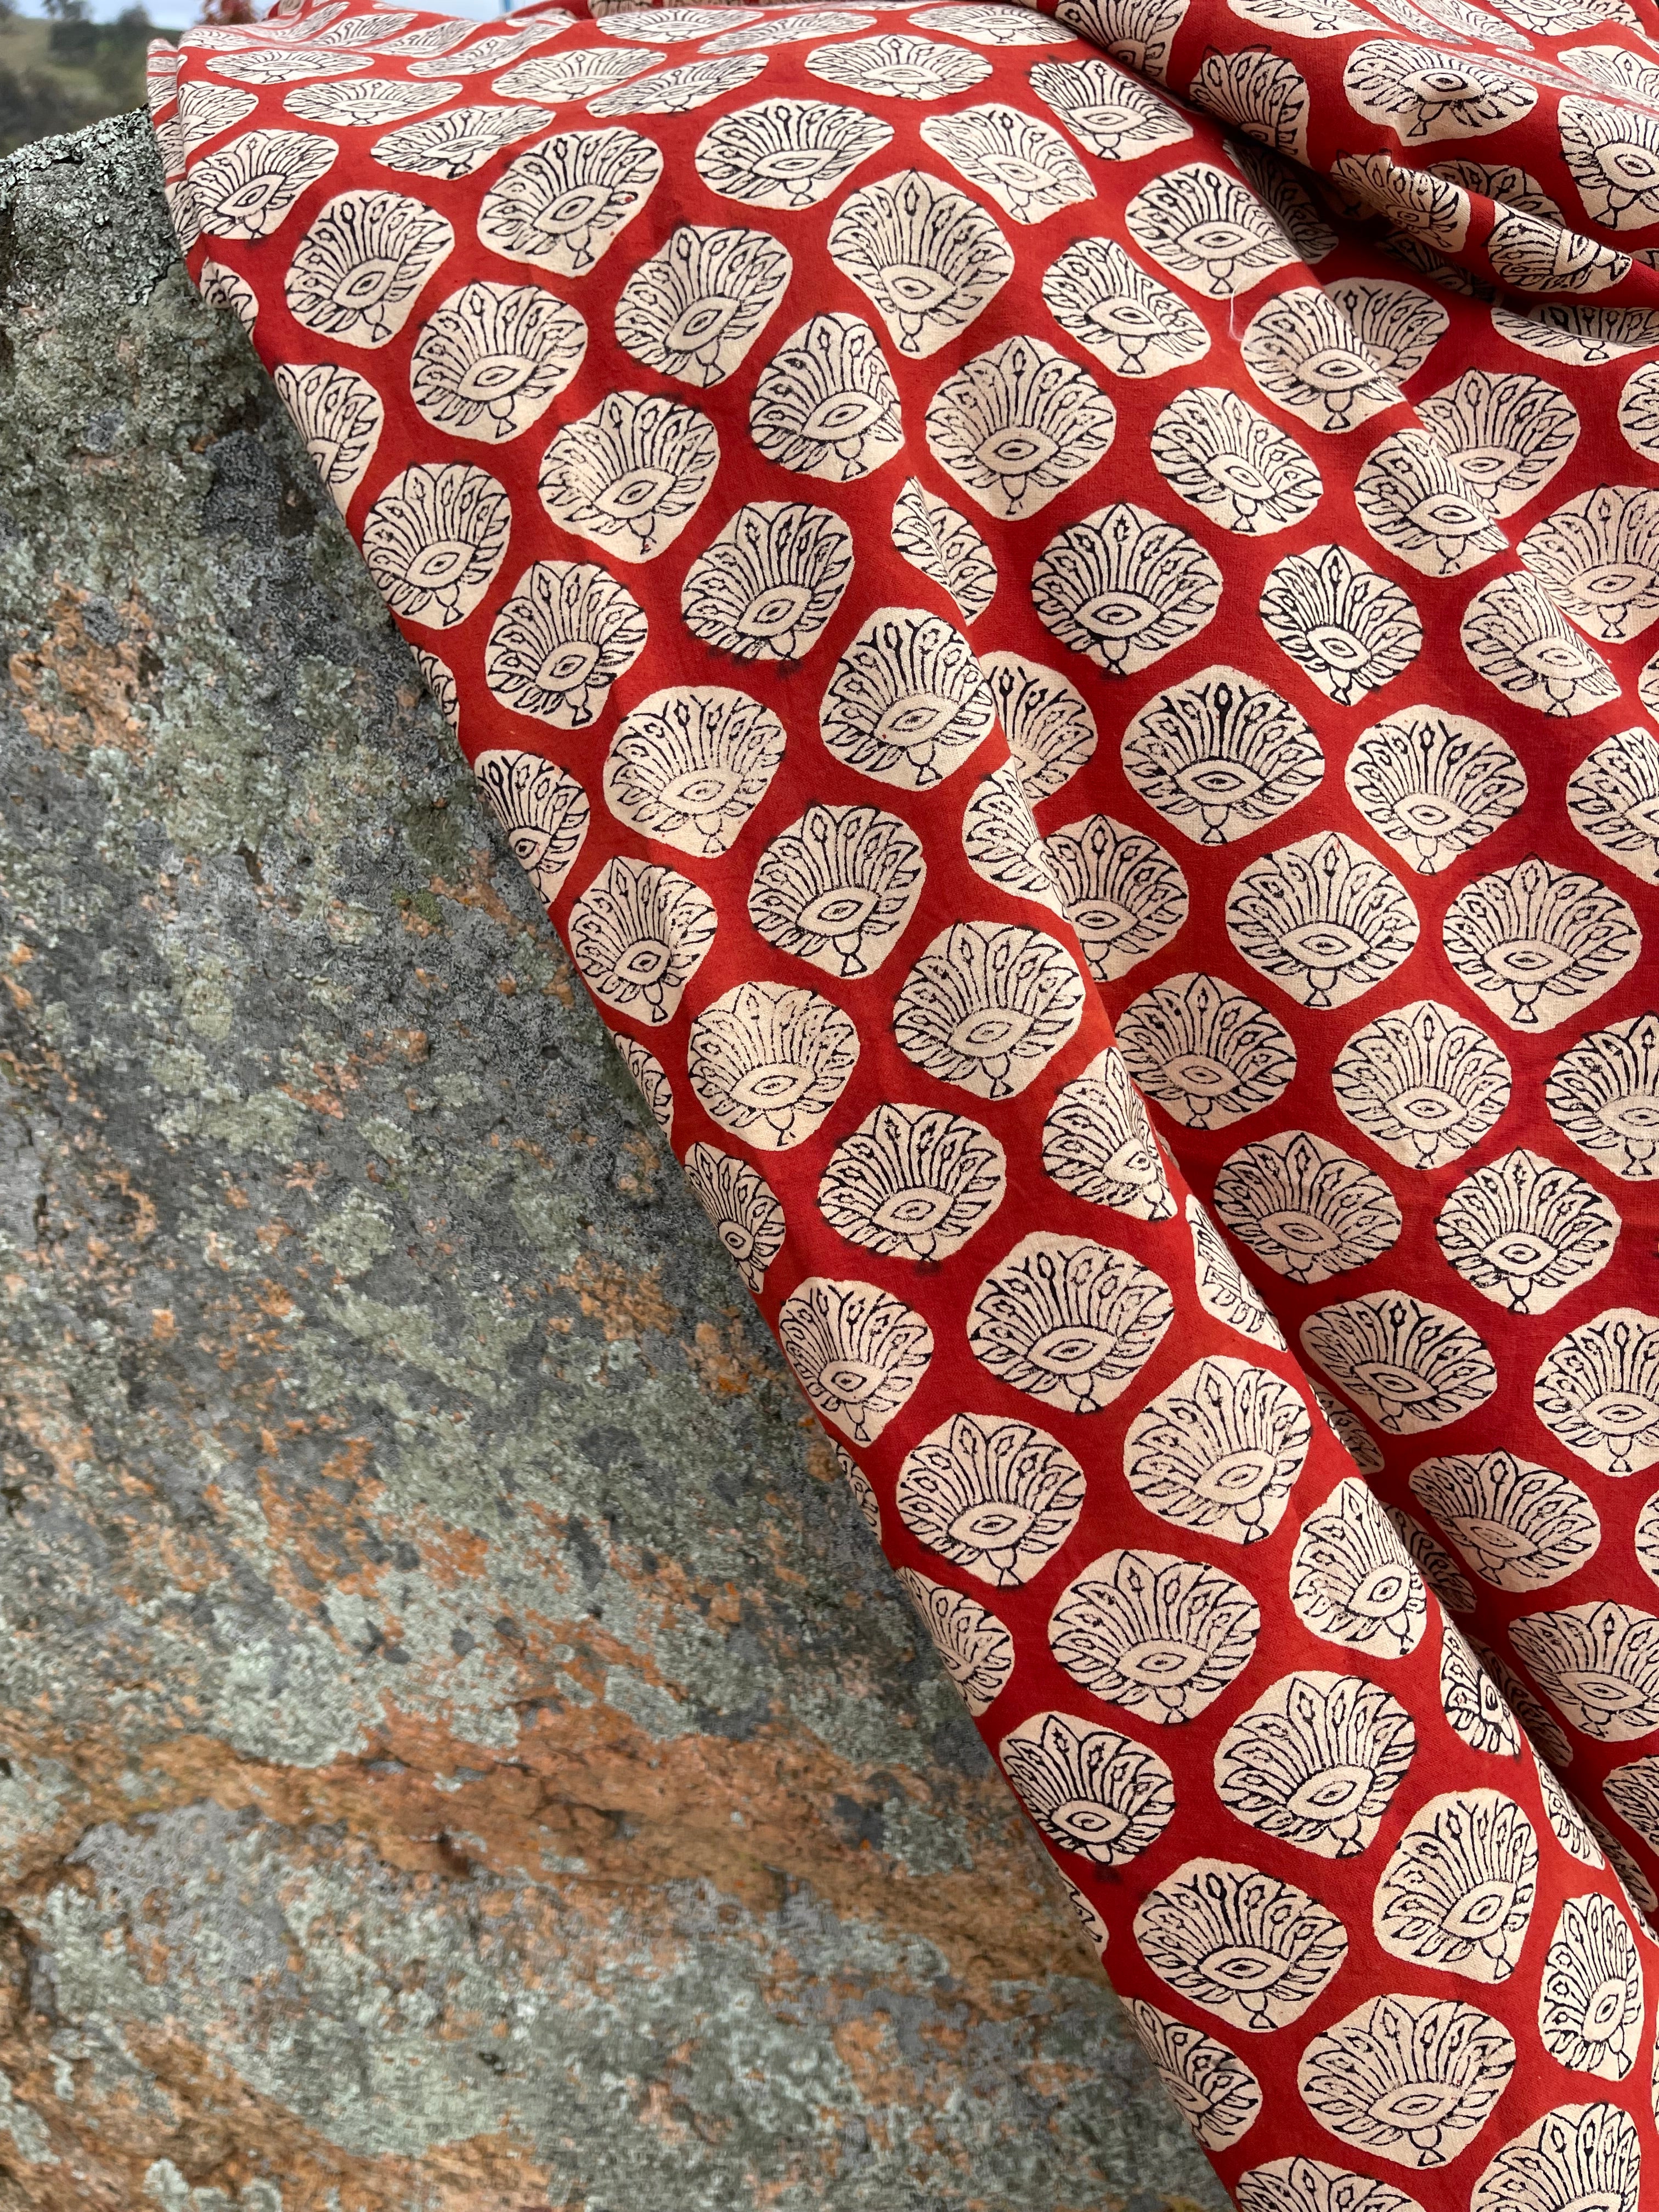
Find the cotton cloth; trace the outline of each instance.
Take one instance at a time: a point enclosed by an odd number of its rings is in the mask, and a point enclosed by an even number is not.
[[[343,0],[155,49],[153,106],[173,216],[197,284],[243,320],[634,1077],[838,1449],[855,1494],[1070,1893],[1150,2055],[1243,2212],[1632,2212],[1659,2203],[1653,2087],[1659,1813],[1659,16],[1649,0],[1112,0],[575,13],[532,7],[494,27]]]

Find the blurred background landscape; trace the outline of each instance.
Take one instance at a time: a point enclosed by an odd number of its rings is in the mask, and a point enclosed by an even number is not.
[[[158,4],[154,15],[141,3],[100,9],[95,0],[46,0],[47,13],[24,13],[10,0],[0,0],[0,156],[45,136],[70,131],[137,105],[143,99],[145,47],[157,35],[177,39],[198,12],[189,0],[183,8]]]

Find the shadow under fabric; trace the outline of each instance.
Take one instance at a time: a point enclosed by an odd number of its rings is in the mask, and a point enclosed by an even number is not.
[[[244,321],[641,1088],[842,1454],[849,1481],[1074,1899],[1152,2059],[1244,2212],[1634,2212],[1659,2202],[1653,2083],[1659,1819],[1659,15],[1648,0],[1121,0],[518,14],[496,25],[331,0],[154,50],[152,111],[194,280]]]

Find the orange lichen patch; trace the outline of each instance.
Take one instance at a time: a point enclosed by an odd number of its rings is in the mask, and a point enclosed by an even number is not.
[[[599,1320],[606,1342],[637,1338],[646,1333],[669,1334],[678,1319],[678,1311],[665,1299],[660,1288],[660,1267],[654,1265],[642,1274],[630,1273],[615,1262],[584,1254],[571,1269],[556,1278],[558,1287],[574,1295],[584,1316]]]
[[[758,1349],[734,1312],[723,1323],[707,1321],[698,1322],[686,1347],[689,1364],[706,1390],[717,1397],[746,1394],[759,1382],[779,1378],[777,1364]]]
[[[912,2107],[919,2101],[922,2086],[915,2069],[902,2056],[892,2020],[883,2014],[849,2017],[838,2022],[831,2033],[834,2046],[866,2105]]]
[[[155,628],[147,610],[133,597],[120,607],[124,634],[116,644],[105,644],[88,632],[83,611],[94,595],[59,580],[59,591],[48,611],[49,633],[37,647],[19,650],[10,657],[9,672],[24,725],[40,744],[79,757],[95,748],[109,746],[138,757],[149,750],[148,731],[134,710],[148,683],[143,661]]]

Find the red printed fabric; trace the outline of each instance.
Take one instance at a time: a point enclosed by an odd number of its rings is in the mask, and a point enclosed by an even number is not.
[[[1154,2063],[1244,2212],[1634,2212],[1659,2203],[1653,2081],[1659,1757],[1659,12],[1638,0],[1082,0],[514,15],[495,27],[332,0],[155,51],[155,112],[179,232],[202,291],[241,316],[653,1113],[843,1455],[848,1478],[1008,1781],[1052,1852]]]

